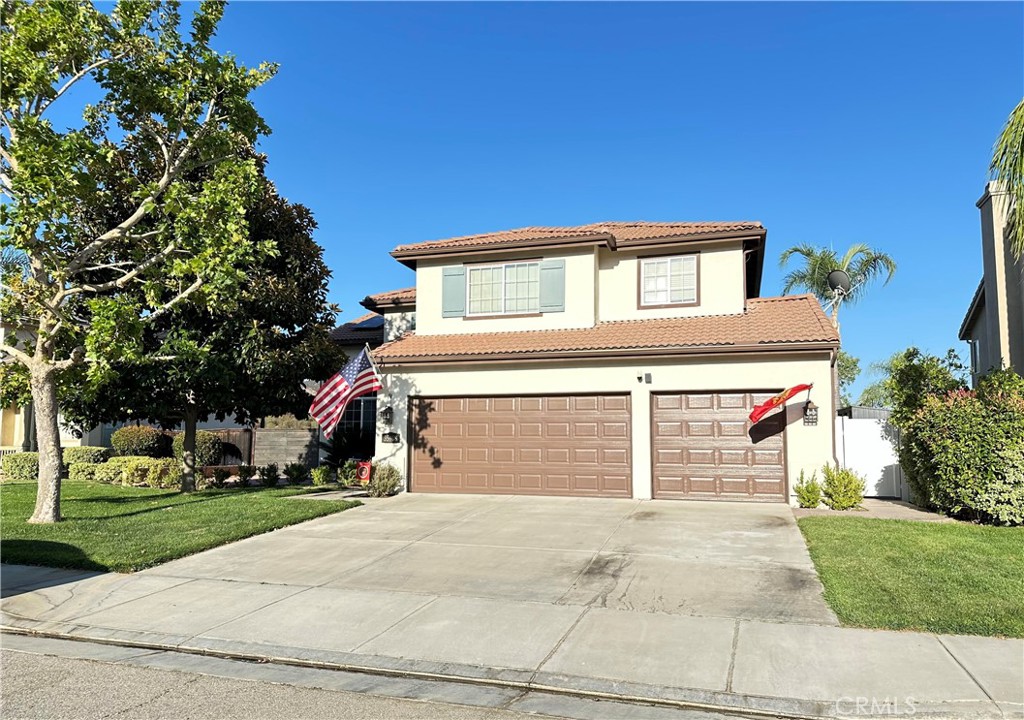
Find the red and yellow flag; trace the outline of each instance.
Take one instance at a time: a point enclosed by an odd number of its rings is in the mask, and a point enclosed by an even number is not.
[[[795,395],[805,390],[810,390],[814,384],[801,384],[787,389],[754,408],[749,416],[750,421],[756,424],[767,414],[784,403]]]

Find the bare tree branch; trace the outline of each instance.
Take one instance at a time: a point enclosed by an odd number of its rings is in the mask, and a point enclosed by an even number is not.
[[[85,67],[70,78],[64,85],[59,88],[54,96],[48,100],[37,103],[37,107],[34,113],[37,117],[42,115],[48,107],[68,91],[71,87],[84,78],[93,71],[109,63],[125,57],[128,53],[121,53],[107,58],[103,58]]]
[[[177,247],[177,240],[172,240],[165,248],[141,262],[119,278],[105,283],[95,284],[82,284],[81,286],[69,288],[62,291],[64,296],[68,296],[85,293],[100,293],[122,288],[141,274],[164,259],[175,251]]]
[[[23,364],[27,366],[31,366],[33,360],[31,356],[23,351],[9,345],[0,345],[0,353],[4,353],[18,360]]]

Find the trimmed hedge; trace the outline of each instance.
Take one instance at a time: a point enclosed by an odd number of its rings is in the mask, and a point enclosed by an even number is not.
[[[77,462],[70,464],[68,470],[68,476],[70,481],[78,481],[97,482],[96,476],[97,468],[101,467],[101,464],[89,462]]]
[[[126,485],[146,484],[154,488],[180,487],[182,474],[179,462],[172,458],[133,458],[128,462],[124,463],[122,470],[122,483]]]
[[[97,482],[107,484],[121,484],[122,478],[122,465],[109,461],[108,462],[96,465],[93,471],[93,479]]]
[[[3,456],[1,466],[5,477],[9,480],[34,481],[38,480],[39,466],[39,457],[37,452],[19,452]]]
[[[164,457],[168,456],[166,435],[158,429],[148,426],[125,426],[115,431],[111,437],[111,443],[118,456],[133,456]]]
[[[903,441],[900,450],[900,461],[918,500],[937,510],[966,519],[994,524],[1013,525],[1024,524],[1024,380],[1009,370],[1000,370],[983,378],[977,391],[957,390],[941,395],[929,395],[902,429]]]
[[[111,448],[90,446],[81,446],[79,447],[67,447],[62,449],[62,459],[64,467],[68,468],[72,465],[78,463],[89,463],[96,464],[104,462],[110,458],[112,452]]]
[[[221,464],[222,454],[222,441],[218,434],[207,431],[198,430],[196,434],[195,445],[195,465],[198,467]],[[172,442],[173,456],[181,462],[184,452],[183,446],[184,442],[184,433],[177,433]]]

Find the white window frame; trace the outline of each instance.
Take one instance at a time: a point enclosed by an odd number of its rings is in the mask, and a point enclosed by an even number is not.
[[[536,314],[540,312],[540,261],[532,260],[530,261],[519,261],[482,265],[472,265],[466,267],[466,290],[465,313],[466,317],[481,317],[507,315],[511,316],[516,315]],[[519,309],[509,310],[507,306],[507,287],[510,281],[508,274],[510,269],[517,269],[521,267],[530,267],[535,268],[537,290],[535,303],[529,309]],[[498,301],[501,309],[474,312],[472,308],[471,290],[473,273],[476,271],[501,269],[501,280],[499,284],[500,294]],[[528,302],[534,298],[527,298]],[[535,282],[531,279],[526,282]]]
[[[686,306],[694,306],[699,305],[699,280],[700,265],[698,252],[679,255],[640,258],[639,289],[639,307]],[[647,290],[648,269],[659,264],[668,264],[668,271],[665,277],[665,287],[652,290]],[[678,264],[681,299],[672,301],[673,283],[673,264]],[[648,292],[665,293],[664,300],[647,300]],[[689,294],[685,285],[686,277],[692,274],[693,279]]]

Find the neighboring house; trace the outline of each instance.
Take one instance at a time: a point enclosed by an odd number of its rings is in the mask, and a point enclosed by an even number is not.
[[[1024,374],[1024,260],[1011,252],[1007,230],[1007,214],[1009,195],[998,183],[989,182],[977,205],[981,213],[981,236],[983,267],[983,277],[974,295],[959,332],[960,339],[970,343],[972,379],[975,385],[979,378],[993,369],[1010,366],[1019,374]]]
[[[371,302],[367,308],[400,314],[416,329],[388,341],[373,353],[385,383],[379,399],[376,459],[399,466],[411,492],[538,494],[577,496],[791,501],[797,476],[835,461],[835,365],[839,333],[811,295],[759,298],[767,231],[758,223],[614,223],[574,227],[530,228],[400,246],[391,255],[417,272],[415,292],[401,291],[402,303]],[[802,383],[814,383],[811,398],[820,409],[820,423],[802,394],[753,427],[746,417],[754,406],[782,389]]]

